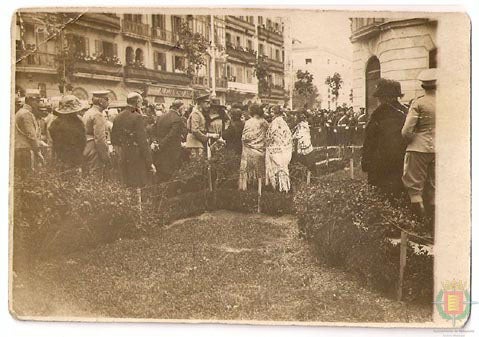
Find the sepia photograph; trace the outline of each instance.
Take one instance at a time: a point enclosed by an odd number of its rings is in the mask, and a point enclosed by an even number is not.
[[[470,313],[470,162],[469,113],[470,21],[463,13],[429,12],[375,12],[314,10],[178,8],[77,8],[19,8],[12,17],[12,71],[10,187],[10,313],[19,320],[214,322],[226,323],[437,327],[465,325]],[[466,217],[456,230],[465,243],[458,248],[449,234],[456,213]],[[460,81],[448,76],[452,63],[461,66]],[[456,93],[454,105],[460,112],[439,103]],[[456,39],[456,51],[452,57],[443,43]],[[453,181],[447,177],[456,165],[461,167]],[[464,122],[452,127],[453,118]]]

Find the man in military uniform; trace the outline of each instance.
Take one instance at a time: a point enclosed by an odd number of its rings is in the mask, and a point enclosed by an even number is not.
[[[419,74],[418,78],[422,83],[422,87],[425,91],[425,95],[420,97],[413,101],[409,110],[402,132],[403,136],[408,143],[405,156],[404,174],[402,179],[404,184],[408,191],[413,212],[422,218],[426,215],[434,218],[435,174],[435,140],[436,86],[436,69],[427,69]]]
[[[22,174],[30,171],[34,169],[34,161],[35,155],[42,163],[44,159],[39,146],[42,145],[39,132],[40,128],[38,124],[37,117],[39,113],[40,94],[39,90],[33,89],[27,89],[25,99],[25,103],[22,108],[19,109],[15,116],[15,140],[14,144],[15,148],[14,161],[14,166],[16,171]]]
[[[141,113],[142,97],[139,93],[132,92],[127,95],[127,102],[128,106],[115,118],[111,133],[111,143],[119,152],[119,164],[123,183],[128,187],[142,187],[149,183],[149,179],[148,172],[156,173],[156,167],[153,165],[151,151],[148,144],[146,130],[143,117]]]
[[[204,156],[208,138],[218,138],[219,134],[210,134],[207,132],[206,117],[209,112],[210,106],[210,94],[205,94],[198,97],[196,100],[197,105],[193,109],[187,121],[187,128],[188,132],[186,142],[186,147],[190,152],[190,156],[193,160]]]
[[[110,159],[107,141],[107,121],[102,112],[108,107],[109,101],[108,97],[109,91],[97,91],[92,93],[92,107],[83,115],[83,123],[85,124],[86,138],[87,142],[83,154],[85,162],[85,167],[88,172],[93,173],[104,174],[104,170],[110,165]]]

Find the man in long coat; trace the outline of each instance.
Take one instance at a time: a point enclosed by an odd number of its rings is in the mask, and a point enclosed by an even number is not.
[[[15,170],[20,173],[26,173],[34,169],[34,156],[38,157],[42,163],[44,161],[43,156],[40,150],[41,141],[39,137],[39,126],[35,115],[38,114],[38,106],[40,102],[40,95],[39,90],[28,90],[25,99],[25,105],[16,112],[15,119],[15,139],[14,144],[15,148],[14,163]]]
[[[109,91],[97,91],[92,93],[92,107],[84,113],[83,120],[85,126],[87,142],[83,154],[87,172],[92,173],[104,174],[104,170],[110,165],[110,159],[107,141],[107,121],[103,114],[103,110],[107,109],[109,102],[108,95]]]
[[[151,151],[147,141],[146,130],[140,108],[142,104],[142,98],[140,94],[133,92],[128,94],[127,101],[128,106],[115,118],[111,133],[111,143],[119,151],[119,160],[120,170],[123,182],[128,187],[144,187],[149,181],[148,171],[156,173],[156,169],[152,161]]]
[[[402,97],[400,83],[396,81],[384,79],[380,79],[374,94],[380,100],[380,105],[374,110],[366,127],[361,164],[363,171],[368,173],[368,184],[379,187],[382,191],[395,197],[399,195],[403,189],[402,178],[404,159],[406,144],[402,137],[401,132],[406,117],[407,109],[398,101],[398,97]]]
[[[180,109],[183,105],[182,100],[175,100],[171,106],[169,112],[158,117],[156,122],[152,130],[152,137],[154,140],[153,147],[153,157],[155,165],[157,169],[157,177],[160,182],[169,180],[174,173],[179,168],[182,150],[181,144],[183,131],[183,122]]]

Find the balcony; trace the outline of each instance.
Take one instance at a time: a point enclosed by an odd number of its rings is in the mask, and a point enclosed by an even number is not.
[[[258,88],[257,84],[253,83],[243,83],[234,81],[237,79],[233,78],[229,78],[227,84],[227,86],[229,90],[238,91],[244,93],[258,94]]]
[[[57,71],[56,66],[56,55],[54,54],[39,52],[35,52],[27,50],[16,50],[16,57],[17,60],[16,65],[16,71],[19,72],[40,73],[49,74],[56,74]]]
[[[194,76],[192,79],[192,80],[191,84],[195,86],[208,87],[209,85],[209,78],[205,76]]]
[[[152,27],[151,32],[152,30],[152,42],[154,43],[165,44],[171,46],[176,46],[178,41],[179,41],[179,35],[177,32],[173,32],[162,29],[158,27]]]
[[[147,80],[160,83],[161,84],[186,85],[190,84],[191,80],[186,74],[182,73],[178,73],[156,70],[145,68],[141,68],[130,66],[124,66],[124,76],[126,81],[130,80],[137,81],[142,81]]]
[[[285,90],[283,86],[277,85],[273,85],[269,87],[264,87],[260,88],[259,93],[260,96],[263,97],[284,98],[285,94]]]
[[[148,24],[145,24],[131,21],[123,19],[122,22],[122,33],[126,36],[133,38],[139,39],[146,40],[150,37],[150,29]]]
[[[264,60],[267,65],[273,70],[281,72],[284,72],[284,64],[283,62],[272,58],[264,57]]]
[[[256,52],[251,50],[245,49],[241,47],[236,47],[229,43],[227,43],[226,52],[227,53],[229,57],[237,59],[244,62],[252,64],[255,63],[256,57]]]
[[[233,16],[226,16],[226,25],[236,30],[238,30],[247,34],[254,35],[255,33],[255,28],[254,24],[249,22],[245,20],[241,20],[239,17]]]
[[[96,29],[103,31],[107,31],[113,33],[120,33],[121,24],[120,26],[121,21],[119,17],[115,14],[103,13],[90,13],[88,12],[81,16],[81,17],[77,22],[78,25],[85,27]]]
[[[217,76],[216,81],[216,86],[217,88],[221,88],[226,89],[228,84],[228,80],[225,78],[218,78]]]
[[[87,78],[109,80],[116,81],[120,81],[123,74],[122,64],[112,64],[102,63],[91,61],[77,60],[74,64],[74,72],[76,77],[80,77]]]
[[[269,42],[282,46],[284,41],[283,37],[283,33],[281,31],[277,31],[272,28],[267,28],[263,25],[264,26],[258,26],[258,35],[260,39],[264,39],[268,41]]]

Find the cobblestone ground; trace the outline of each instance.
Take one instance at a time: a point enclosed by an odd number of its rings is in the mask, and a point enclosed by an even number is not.
[[[354,276],[346,272],[326,267],[317,260],[307,243],[299,238],[295,218],[291,216],[273,217],[262,215],[250,215],[219,211],[175,222],[142,239],[125,239],[90,250],[42,262],[27,273],[14,275],[13,289],[14,309],[17,315],[100,317],[118,317],[172,319],[231,320],[345,322],[422,322],[431,320],[431,307],[394,301],[362,286]]]

